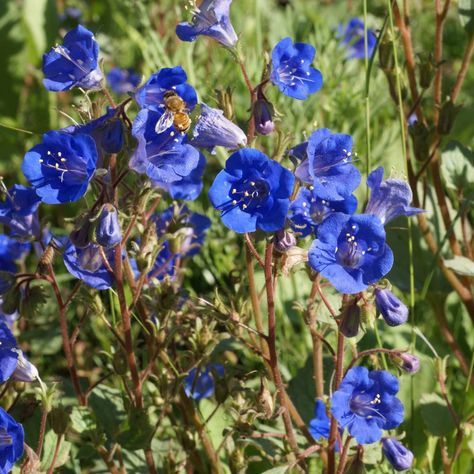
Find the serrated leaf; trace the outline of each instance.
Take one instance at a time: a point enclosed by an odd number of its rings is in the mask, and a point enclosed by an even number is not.
[[[446,267],[452,270],[456,273],[460,275],[469,276],[474,276],[474,262],[467,257],[459,256],[455,256],[453,259],[445,260],[444,263]]]
[[[458,0],[458,10],[460,21],[463,26],[469,35],[474,33],[474,0]]]
[[[420,404],[421,412],[425,425],[429,432],[436,436],[442,436],[454,431],[455,426],[448,408],[445,401],[438,395],[433,393],[431,394],[425,394],[421,397]]]
[[[474,153],[468,148],[458,142],[452,141],[446,147],[442,154],[441,169],[447,187],[459,191],[473,190],[474,184]]]

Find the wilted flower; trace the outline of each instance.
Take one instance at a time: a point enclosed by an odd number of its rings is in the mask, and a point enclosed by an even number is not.
[[[341,26],[339,29],[339,33],[342,37],[341,44],[347,46],[347,57],[350,59],[359,58],[365,58],[365,40],[364,25],[363,21],[358,18],[351,18],[345,27]],[[367,54],[369,58],[372,56],[376,43],[376,37],[372,30],[367,29]]]
[[[211,363],[201,370],[194,368],[190,371],[184,382],[184,389],[187,396],[197,401],[202,399],[211,397],[214,393],[215,389],[215,377],[221,378],[224,377],[224,368],[222,364]]]
[[[388,289],[376,288],[374,292],[376,305],[387,324],[391,326],[399,326],[407,321],[409,312],[407,306],[405,305]]]
[[[109,84],[111,88],[115,93],[120,94],[125,94],[134,90],[141,82],[141,78],[139,74],[137,74],[133,68],[123,69],[117,67],[113,67],[109,72],[106,77]]]
[[[176,33],[182,41],[192,41],[196,40],[198,36],[202,35],[211,37],[225,46],[230,48],[235,46],[238,40],[236,33],[230,21],[229,12],[232,0],[203,0],[199,6],[194,9],[192,23],[183,22],[178,24],[176,28]]]
[[[22,167],[23,172],[42,201],[49,204],[57,204],[77,201],[85,194],[90,180],[95,172],[98,155],[94,141],[90,136],[81,134],[73,135],[64,132],[50,131],[43,135],[43,141],[28,151],[25,156]]]
[[[320,71],[311,66],[315,56],[316,51],[314,47],[305,43],[293,43],[290,37],[282,39],[273,49],[272,54],[272,63],[271,80],[280,90],[284,94],[295,99],[304,100],[311,94],[316,92],[323,86],[323,79]]]
[[[226,162],[225,169],[217,175],[209,191],[209,197],[214,207],[222,212],[221,217],[224,225],[238,233],[253,232],[260,229],[266,232],[273,232],[279,230],[283,227],[290,203],[289,198],[292,192],[294,183],[294,177],[292,173],[275,161],[271,160],[264,154],[256,149],[244,148],[232,154]]]
[[[331,399],[331,412],[342,428],[348,428],[349,434],[354,437],[359,444],[369,444],[379,441],[382,436],[382,430],[394,429],[402,423],[404,416],[403,406],[399,399],[395,396],[399,389],[398,378],[385,371],[369,371],[364,367],[356,367],[349,370]]]
[[[327,439],[329,438],[330,428],[330,420],[327,414],[326,410],[326,406],[323,401],[318,399],[315,403],[314,412],[314,418],[310,420],[309,425],[309,431],[314,439],[317,441],[319,441],[321,437]]]
[[[45,78],[43,81],[44,86],[51,91],[65,91],[77,86],[86,89],[100,89],[103,76],[98,64],[99,47],[94,37],[94,34],[79,24],[77,27],[66,34],[63,40],[63,45],[58,45],[54,47],[47,53],[43,55],[43,70]]]
[[[393,253],[385,241],[385,230],[377,217],[364,214],[353,216],[352,217],[341,213],[334,213],[325,219],[318,229],[318,237],[313,243],[309,251],[309,262],[312,268],[328,279],[337,290],[343,293],[353,294],[364,290],[371,284],[375,283],[389,272],[393,263]]]
[[[406,470],[411,468],[413,461],[414,457],[413,453],[402,444],[398,440],[394,438],[384,438],[382,442],[382,451],[385,456],[395,470],[400,471]]]
[[[119,222],[117,209],[112,204],[105,204],[102,209],[99,215],[95,235],[97,243],[102,246],[108,248],[115,246],[121,241],[122,237],[121,227]]]
[[[2,408],[0,408],[0,472],[5,473],[9,473],[13,467],[15,462],[23,456],[24,444],[24,431],[22,425],[18,423]]]
[[[18,353],[17,365],[12,375],[12,379],[16,381],[27,382],[32,382],[38,379],[39,374],[37,368],[29,361],[21,350],[16,349],[17,355]]]

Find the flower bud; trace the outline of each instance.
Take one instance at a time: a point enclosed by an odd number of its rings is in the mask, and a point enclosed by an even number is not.
[[[70,416],[66,409],[62,406],[59,406],[52,409],[49,415],[50,424],[53,430],[57,435],[61,435],[65,434],[69,426]]]
[[[15,370],[12,375],[12,379],[16,381],[25,382],[32,382],[38,379],[39,374],[37,368],[30,362],[26,358],[21,350],[17,349],[13,349],[18,353],[17,365]]]
[[[389,289],[384,289],[376,288],[375,293],[375,301],[377,307],[387,324],[391,326],[397,326],[406,322],[408,318],[408,309]]]
[[[126,374],[128,370],[128,366],[127,362],[126,355],[123,350],[119,349],[114,353],[113,357],[112,364],[115,371],[118,375],[122,376]]]
[[[419,81],[421,88],[425,89],[429,88],[435,72],[435,66],[431,52],[429,55],[420,57],[419,68]]]
[[[104,247],[109,248],[118,244],[122,238],[122,234],[117,211],[113,205],[109,204],[105,204],[102,208],[101,212],[98,218],[98,223],[95,234],[97,243]]]
[[[425,161],[429,157],[431,140],[431,133],[427,127],[421,122],[412,120],[409,128],[409,132],[413,142],[414,152],[415,158],[419,161]]]
[[[361,322],[365,325],[372,327],[376,316],[376,309],[374,305],[371,303],[367,302],[361,305]]]
[[[382,444],[382,451],[387,459],[395,470],[400,471],[409,469],[412,465],[414,456],[413,453],[400,443],[397,439],[393,438],[384,438]]]
[[[273,414],[274,410],[274,403],[273,398],[263,379],[261,379],[261,383],[257,401],[258,401],[258,405],[260,409],[264,414],[267,419],[271,418]]]
[[[261,135],[268,135],[274,131],[275,125],[273,121],[274,110],[273,106],[265,97],[261,92],[258,98],[253,107],[253,116],[255,124],[255,130]]]
[[[293,233],[287,230],[282,229],[275,234],[274,241],[274,247],[276,251],[282,253],[286,253],[290,249],[296,245],[296,238]]]
[[[406,372],[410,374],[414,374],[419,370],[420,366],[420,359],[412,354],[406,353],[399,353],[393,357],[394,360],[401,369]]]
[[[460,106],[456,106],[450,98],[444,102],[441,107],[438,126],[438,133],[441,135],[448,135],[453,127],[455,120],[461,108]]]
[[[356,337],[358,333],[360,325],[361,311],[360,306],[355,302],[353,301],[343,308],[342,313],[342,318],[339,327],[340,332],[346,337],[349,338]]]

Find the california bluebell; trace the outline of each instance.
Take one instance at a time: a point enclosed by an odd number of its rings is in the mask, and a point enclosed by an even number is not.
[[[17,348],[16,351],[18,355],[17,364],[15,370],[12,375],[11,378],[16,381],[27,382],[32,382],[38,379],[39,375],[37,368],[26,358],[25,354],[21,350]]]
[[[371,284],[375,283],[389,272],[393,263],[393,253],[385,241],[385,230],[377,217],[365,214],[350,216],[340,213],[335,213],[328,216],[318,228],[318,237],[313,243],[309,251],[309,260],[310,266],[324,277],[328,279],[339,292],[351,294],[363,291]]]
[[[100,89],[103,76],[98,63],[99,46],[94,37],[94,34],[79,24],[77,27],[66,34],[63,40],[63,45],[58,45],[54,47],[47,53],[43,55],[43,72],[45,77],[42,82],[46,88],[51,91],[65,91],[77,86],[86,89]]]
[[[317,441],[319,441],[321,437],[328,439],[330,431],[330,420],[326,412],[326,406],[323,401],[318,399],[315,403],[314,412],[314,418],[310,420],[309,425],[309,430],[313,438]]]
[[[419,371],[420,365],[420,360],[417,356],[404,352],[399,352],[394,358],[400,368],[404,371],[410,374],[413,374]]]
[[[105,204],[102,209],[99,215],[95,235],[97,243],[102,246],[108,248],[112,247],[120,243],[122,236],[121,228],[119,222],[117,209],[112,204]]]
[[[298,193],[295,200],[290,204],[290,215],[291,227],[299,237],[305,237],[312,233],[316,235],[318,226],[332,213],[336,212],[340,212],[351,216],[356,210],[357,206],[357,200],[355,196],[351,195],[341,200],[333,201],[329,201],[319,198],[313,186],[313,189],[301,188]]]
[[[222,212],[221,217],[224,225],[238,233],[253,232],[260,229],[266,232],[273,232],[281,229],[284,225],[290,203],[289,198],[292,192],[294,183],[294,177],[292,173],[275,161],[271,160],[264,154],[256,149],[244,148],[232,154],[226,162],[225,169],[217,175],[209,191],[209,197],[212,204],[215,208]]]
[[[140,84],[141,80],[141,76],[135,72],[133,68],[124,69],[116,67],[113,67],[109,72],[106,77],[109,84],[111,88],[115,93],[120,94],[125,94],[134,90]]]
[[[4,382],[10,378],[17,367],[18,359],[17,343],[15,338],[6,324],[2,322],[0,324],[0,383]]]
[[[95,172],[97,159],[97,152],[95,142],[90,136],[81,134],[73,135],[64,132],[50,131],[43,135],[43,141],[28,151],[25,156],[22,167],[23,172],[42,201],[49,204],[55,204],[78,201],[85,193],[90,180]]]
[[[365,209],[365,213],[374,215],[378,217],[384,225],[399,216],[411,216],[425,211],[423,209],[411,207],[410,204],[413,197],[411,189],[409,185],[406,181],[399,179],[391,179],[383,180],[384,168],[381,166],[368,175],[367,183],[371,190],[370,197]]]
[[[261,135],[268,135],[273,132],[275,128],[275,124],[273,120],[274,114],[274,109],[273,105],[269,102],[264,93],[262,87],[257,87],[257,99],[253,107],[253,118],[255,125],[255,131]]]
[[[399,389],[398,378],[385,371],[370,371],[364,367],[356,367],[349,370],[331,399],[331,410],[332,414],[342,428],[347,428],[350,434],[360,444],[369,444],[379,441],[382,436],[382,430],[394,429],[402,423],[404,416],[404,407],[396,395]]]
[[[178,24],[176,28],[176,33],[182,41],[192,41],[196,40],[198,36],[202,35],[211,37],[225,46],[230,48],[234,47],[238,40],[237,36],[230,21],[229,12],[232,0],[203,0],[199,6],[193,12],[192,23],[183,22]]]
[[[282,39],[273,49],[272,54],[272,69],[270,79],[280,90],[284,94],[295,99],[304,100],[311,94],[316,92],[323,86],[323,80],[321,72],[311,66],[315,56],[316,51],[314,47],[305,43],[293,43],[290,37]]]
[[[309,139],[306,152],[308,157],[298,166],[295,173],[298,178],[304,182],[314,186],[314,190],[319,198],[331,201],[344,199],[352,194],[359,184],[361,177],[360,173],[352,163],[352,136],[344,134],[332,133],[329,129],[321,128],[312,133]],[[302,153],[303,147],[297,152]]]
[[[200,369],[193,368],[185,379],[184,382],[184,389],[187,396],[197,401],[202,399],[211,397],[214,393],[215,389],[215,377],[221,378],[224,377],[224,368],[222,364],[211,363]]]
[[[376,288],[374,292],[376,305],[387,324],[391,326],[399,326],[407,321],[409,312],[407,306],[404,304],[388,289]]]
[[[9,473],[18,459],[20,459],[23,454],[24,446],[24,431],[22,425],[18,423],[2,408],[0,408],[0,472],[3,474]]]
[[[222,110],[212,108],[203,103],[201,106],[201,112],[193,131],[193,138],[190,143],[197,147],[204,148],[212,151],[215,146],[220,146],[231,149],[235,149],[247,145],[247,139],[245,133],[236,125],[225,117]]]
[[[339,33],[342,38],[340,43],[347,47],[347,57],[350,59],[359,58],[365,58],[365,40],[364,25],[363,21],[358,18],[351,18],[345,27],[341,26],[339,30]],[[367,29],[367,54],[369,58],[372,56],[376,43],[376,37],[372,30]]]
[[[8,272],[15,273],[16,269],[15,261],[21,259],[25,253],[29,251],[31,247],[30,243],[26,242],[21,242],[4,234],[0,234],[0,270],[4,272]]]
[[[305,160],[307,158],[307,154],[308,142],[306,141],[296,145],[288,150],[287,154],[294,163]]]
[[[402,471],[410,469],[412,465],[414,458],[413,453],[402,444],[395,438],[384,438],[382,442],[382,451],[385,456],[392,466],[396,471]]]

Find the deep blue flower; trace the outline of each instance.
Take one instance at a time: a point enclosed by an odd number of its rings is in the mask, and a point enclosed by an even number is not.
[[[25,253],[29,251],[31,247],[30,243],[26,242],[21,242],[6,235],[0,233],[0,271],[4,272],[8,272],[15,273],[16,269],[15,261],[21,259]]]
[[[295,99],[304,100],[311,94],[316,92],[323,86],[323,80],[321,72],[311,66],[315,56],[316,51],[314,47],[305,43],[297,43],[293,44],[291,38],[287,37],[280,41],[274,48],[272,52],[272,63],[271,80],[280,90],[284,94]]]
[[[382,442],[382,451],[385,456],[392,466],[396,471],[402,471],[410,469],[412,465],[414,458],[413,453],[402,444],[395,438],[384,438]]]
[[[376,288],[374,292],[376,305],[387,324],[391,326],[399,326],[407,321],[409,312],[407,306],[404,304],[388,289]]]
[[[316,441],[319,441],[321,437],[328,439],[330,431],[330,420],[326,412],[326,407],[323,401],[318,399],[315,403],[314,412],[314,418],[310,420],[309,425],[309,430],[311,434]]]
[[[318,229],[318,237],[313,243],[309,251],[309,262],[312,268],[328,279],[339,292],[351,294],[363,291],[370,285],[378,281],[390,271],[393,263],[393,254],[385,241],[385,230],[377,217],[364,214],[353,216],[352,217],[341,213],[334,213],[325,219]]]
[[[73,135],[64,132],[50,131],[43,135],[43,141],[26,153],[22,167],[23,172],[43,202],[50,204],[55,204],[78,201],[85,193],[90,180],[95,172],[97,159],[97,152],[95,142],[90,136],[81,134]]]
[[[182,41],[192,41],[196,40],[198,36],[203,35],[211,37],[225,46],[230,48],[235,46],[238,40],[237,36],[230,21],[229,14],[230,6],[233,0],[203,0],[199,6],[194,11],[191,23],[184,22],[177,25],[176,29],[176,33]]]
[[[274,112],[274,108],[272,104],[267,100],[265,96],[261,92],[261,96],[258,98],[253,107],[253,118],[255,125],[255,129],[258,134],[265,136],[271,134],[275,128],[275,124],[273,120]]]
[[[215,389],[215,377],[221,378],[224,377],[224,367],[220,364],[212,363],[200,370],[193,368],[185,379],[184,382],[184,388],[186,395],[198,401],[202,399],[211,397],[214,393]]]
[[[232,154],[226,162],[225,169],[217,175],[209,191],[209,197],[214,207],[223,213],[221,217],[224,225],[238,233],[253,232],[260,229],[266,232],[273,232],[281,229],[284,225],[290,202],[289,198],[292,192],[294,183],[294,177],[292,173],[275,161],[271,160],[264,154],[256,149],[244,148]]]
[[[350,434],[360,444],[369,444],[379,441],[382,436],[382,430],[394,429],[402,423],[404,416],[403,406],[399,399],[395,396],[399,389],[398,378],[385,371],[370,371],[364,367],[356,367],[349,370],[331,399],[331,410],[332,414],[342,428],[347,428]]]
[[[183,178],[188,177],[199,164],[200,155],[197,149],[188,144],[183,143],[184,139],[183,135],[174,131],[167,131],[160,134],[155,133],[155,125],[160,115],[159,113],[148,109],[142,109],[133,122],[132,134],[138,141],[138,145],[129,162],[130,168],[137,172],[146,174],[151,180],[155,186],[163,187],[175,182],[182,181]]]
[[[301,188],[298,193],[296,199],[290,204],[290,213],[291,227],[299,237],[305,237],[312,233],[316,235],[318,226],[332,213],[339,212],[352,215],[356,211],[357,205],[357,200],[355,196],[351,195],[341,200],[333,201],[329,201],[319,198],[314,189]]]
[[[247,145],[247,139],[245,133],[237,126],[225,117],[223,111],[209,107],[205,104],[201,104],[201,113],[193,131],[193,137],[191,144],[197,147],[204,148],[212,151],[215,146],[221,146],[230,149],[234,149]]]
[[[141,80],[141,76],[135,72],[134,68],[122,69],[117,67],[113,67],[106,76],[111,88],[115,93],[120,94],[125,94],[132,91],[140,84]]]
[[[314,186],[315,193],[322,199],[331,201],[344,199],[352,194],[359,184],[361,177],[360,173],[352,163],[352,139],[351,135],[332,133],[329,129],[323,128],[313,132],[309,139],[307,149],[307,157],[298,167],[295,174],[301,180]],[[303,153],[301,148],[298,152]]]
[[[98,244],[109,249],[121,242],[122,236],[121,228],[119,222],[117,209],[112,204],[105,204],[102,208],[98,220],[95,237]]]
[[[306,141],[296,145],[288,150],[287,154],[293,162],[303,161],[307,158],[307,154],[308,142]]]
[[[2,408],[0,408],[0,473],[5,474],[9,473],[18,459],[20,459],[23,454],[24,446],[24,431],[22,425],[18,423]]]
[[[409,185],[406,181],[399,179],[391,179],[383,180],[384,168],[381,166],[368,175],[367,183],[371,190],[370,197],[364,213],[376,215],[384,225],[399,216],[411,216],[425,211],[423,209],[415,208],[410,206],[413,197],[411,189]]]
[[[100,250],[100,246],[94,244],[90,244],[86,247],[81,249],[77,248],[70,242],[66,244],[64,254],[64,262],[67,269],[72,275],[85,282],[89,286],[101,290],[111,288],[114,278],[112,273],[106,268]],[[104,252],[111,267],[114,268],[114,252],[112,248],[111,250]]]
[[[364,25],[363,21],[357,18],[351,18],[345,27],[340,27],[341,44],[347,46],[347,57],[350,59],[359,58],[365,58],[365,42]],[[367,51],[369,59],[372,55],[376,44],[376,37],[372,30],[367,29]]]
[[[79,24],[77,27],[66,34],[63,40],[63,45],[58,45],[54,47],[47,53],[43,55],[43,66],[44,78],[43,83],[46,88],[51,91],[65,91],[77,86],[86,89],[100,89],[103,76],[98,63],[99,46],[94,37],[94,34]]]
[[[3,383],[11,377],[17,366],[18,362],[18,356],[17,343],[15,338],[6,324],[2,322],[0,324],[0,383]]]

